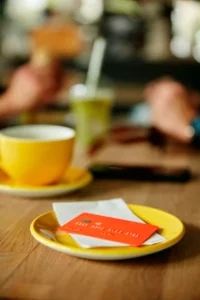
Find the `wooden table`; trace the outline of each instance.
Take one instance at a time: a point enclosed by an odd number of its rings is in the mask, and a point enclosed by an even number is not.
[[[127,181],[96,181],[83,190],[59,199],[33,200],[16,198],[0,194],[0,299],[37,299],[96,300],[131,300],[162,299],[166,300],[177,299],[195,300],[200,299],[200,286],[199,282],[200,274],[200,179],[198,178],[186,184],[160,183],[143,183]],[[170,249],[152,256],[121,262],[101,262],[78,259],[52,250],[43,246],[35,241],[30,234],[29,225],[36,216],[51,209],[52,201],[69,201],[110,199],[121,196],[128,203],[135,203],[159,208],[174,214],[186,224],[186,235],[180,243]],[[171,146],[163,152],[146,144],[127,146],[110,146],[101,150],[96,156],[95,160],[150,163],[160,163],[178,165],[190,165],[195,172],[200,171],[200,155],[183,148],[175,149]],[[83,165],[88,162],[79,155],[78,164]]]

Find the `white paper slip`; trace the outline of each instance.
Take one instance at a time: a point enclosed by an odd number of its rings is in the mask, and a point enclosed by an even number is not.
[[[105,216],[118,218],[132,221],[142,223],[146,223],[135,215],[128,207],[121,197],[117,199],[99,201],[85,202],[69,202],[53,203],[53,208],[59,223],[61,226],[65,224],[74,218],[82,213],[90,213],[97,214]],[[82,247],[85,248],[108,247],[121,247],[128,245],[116,242],[108,241],[100,239],[74,234],[70,234],[73,239]],[[151,245],[165,241],[164,237],[156,233],[155,233],[142,245]]]

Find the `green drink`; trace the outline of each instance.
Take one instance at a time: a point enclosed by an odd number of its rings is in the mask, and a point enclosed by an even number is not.
[[[91,147],[93,145],[105,139],[107,135],[110,125],[111,112],[112,108],[113,98],[113,92],[109,89],[99,89],[94,97],[88,94],[85,85],[76,85],[70,92],[70,101],[71,107],[75,121],[77,134],[77,142],[85,148]]]

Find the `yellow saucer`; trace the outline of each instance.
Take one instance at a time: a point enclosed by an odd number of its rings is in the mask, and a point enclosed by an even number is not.
[[[167,240],[164,242],[149,246],[133,247],[102,248],[90,249],[84,249],[78,246],[74,240],[67,234],[60,235],[58,229],[59,225],[56,217],[53,211],[48,212],[36,218],[32,223],[30,227],[31,233],[36,240],[46,246],[58,251],[66,253],[70,255],[82,258],[97,260],[120,260],[133,258],[152,254],[168,248],[179,242],[183,236],[185,231],[183,223],[176,217],[170,214],[160,210],[148,207],[136,205],[129,205],[129,208],[137,215],[146,222],[159,226],[160,232]]]
[[[62,195],[82,188],[89,184],[92,180],[92,176],[91,173],[85,170],[77,168],[71,168],[67,170],[67,171],[59,182],[52,185],[42,186],[28,186],[15,183],[11,178],[9,178],[0,168],[0,192],[2,192],[16,196],[34,198],[54,197]]]

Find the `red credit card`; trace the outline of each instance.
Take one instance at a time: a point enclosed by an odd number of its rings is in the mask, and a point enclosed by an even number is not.
[[[87,236],[121,243],[134,246],[140,246],[150,237],[157,231],[159,227],[153,225],[140,223],[121,219],[103,216],[94,214],[87,213],[83,213],[78,216],[64,225],[59,228],[61,230],[71,234],[75,234]]]

